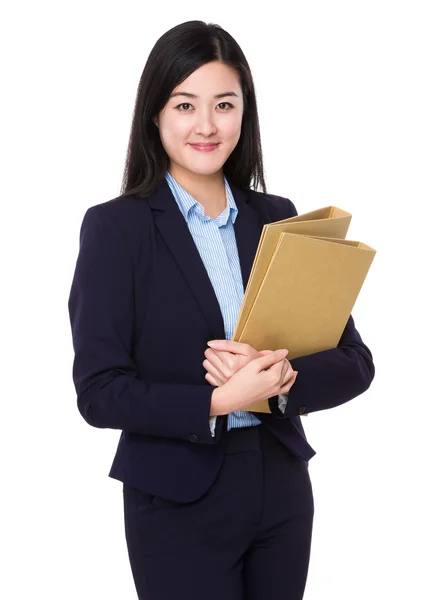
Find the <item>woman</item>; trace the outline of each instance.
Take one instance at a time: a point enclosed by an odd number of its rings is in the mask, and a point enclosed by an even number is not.
[[[88,208],[81,226],[79,252],[69,300],[69,308],[75,354],[73,373],[80,413],[91,426],[121,430],[120,440],[109,475],[123,482],[126,541],[138,598],[150,600],[198,599],[220,600],[297,600],[303,598],[309,563],[314,507],[307,462],[315,454],[305,435],[299,415],[340,405],[367,390],[374,376],[373,359],[350,318],[337,348],[287,361],[285,349],[257,349],[231,340],[263,225],[298,214],[289,199],[266,193],[255,94],[249,66],[237,42],[219,26],[193,21],[176,26],[159,38],[148,59],[139,85],[121,196]],[[251,413],[251,404],[268,397],[271,413]]]

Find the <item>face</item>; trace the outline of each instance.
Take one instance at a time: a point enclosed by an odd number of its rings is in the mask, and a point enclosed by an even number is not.
[[[208,175],[221,174],[223,165],[238,143],[241,129],[243,110],[243,97],[238,76],[231,68],[215,61],[201,66],[173,90],[167,103],[154,121],[158,127],[162,144],[170,160],[169,170],[172,174],[183,171],[187,174],[198,175]],[[213,149],[209,150],[208,146],[203,150],[196,149],[196,144],[214,144]]]

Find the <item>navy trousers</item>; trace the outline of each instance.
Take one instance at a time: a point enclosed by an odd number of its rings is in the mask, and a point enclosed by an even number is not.
[[[314,509],[312,488],[307,462],[295,456],[262,424],[254,427],[237,428],[223,434],[227,437],[224,462],[216,480],[202,497],[186,504],[164,499],[123,484],[125,531],[130,563],[138,597],[142,600],[298,600],[303,598],[309,566]]]

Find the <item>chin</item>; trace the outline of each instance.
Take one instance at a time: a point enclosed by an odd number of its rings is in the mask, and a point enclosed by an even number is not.
[[[216,173],[222,169],[224,164],[223,162],[213,165],[201,165],[195,164],[185,165],[185,169],[195,174],[200,175],[212,175]]]

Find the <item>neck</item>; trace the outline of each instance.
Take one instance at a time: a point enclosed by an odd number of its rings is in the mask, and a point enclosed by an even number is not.
[[[227,204],[226,192],[225,188],[223,171],[222,170],[210,175],[194,174],[174,167],[170,167],[169,172],[174,179],[198,202],[203,206],[205,215],[215,218],[222,213]]]

